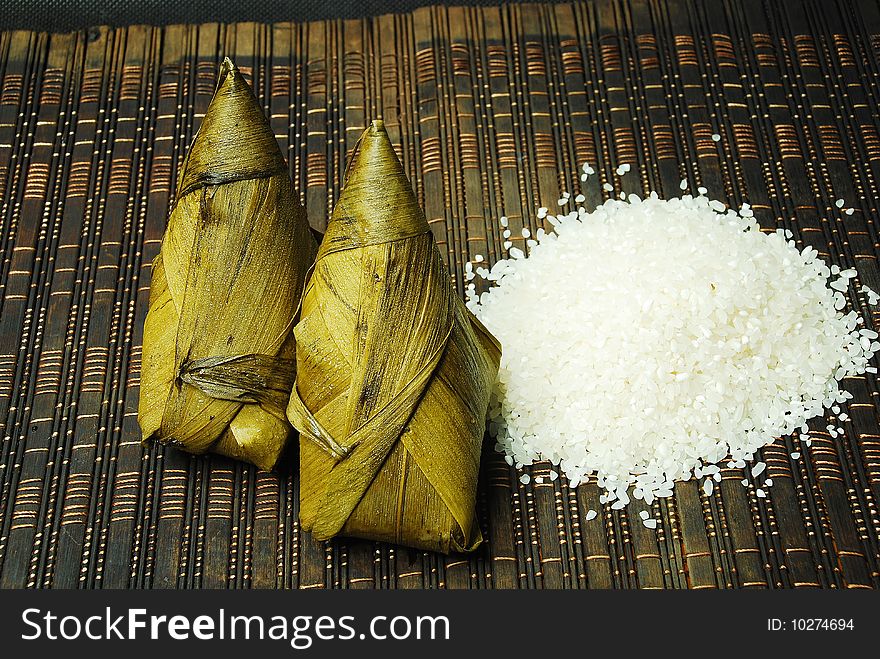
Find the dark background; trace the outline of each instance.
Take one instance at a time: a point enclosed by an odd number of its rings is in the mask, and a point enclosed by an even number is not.
[[[70,31],[97,25],[117,26],[139,24],[159,25],[189,23],[253,21],[260,22],[295,21],[307,21],[331,18],[351,18],[408,11],[427,4],[492,5],[501,4],[500,0],[458,0],[447,3],[431,0],[155,0],[0,0],[0,30],[25,29],[44,31]]]

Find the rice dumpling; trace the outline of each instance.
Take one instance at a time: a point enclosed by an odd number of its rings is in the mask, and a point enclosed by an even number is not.
[[[293,192],[286,164],[273,133],[246,80],[228,58],[222,63],[216,91],[181,169],[174,203],[158,257],[154,260],[149,309],[144,329],[139,420],[145,442],[154,439],[199,454],[209,451],[244,460],[268,470],[273,467],[293,432],[284,413],[293,382],[295,365],[292,327],[307,273],[317,250],[303,208]]]
[[[303,299],[300,318],[294,330],[297,343],[297,375],[287,412],[292,423],[300,432],[300,516],[303,528],[320,540],[342,534],[443,552],[473,550],[482,540],[475,514],[476,488],[489,394],[499,368],[500,346],[458,297],[439,250],[381,121],[374,121],[362,136],[349,164],[348,174],[319,250]]]

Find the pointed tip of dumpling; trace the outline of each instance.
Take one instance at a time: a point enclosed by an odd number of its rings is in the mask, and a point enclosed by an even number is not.
[[[235,65],[231,58],[227,56],[225,56],[220,66],[220,75],[222,76],[236,69]]]
[[[241,78],[241,74],[230,57],[226,56],[220,64],[218,72],[217,85],[216,83],[215,94],[228,80],[232,81],[236,76]],[[236,79],[236,84],[239,84]]]
[[[287,171],[287,167],[271,127],[246,79],[230,58],[226,56],[220,65],[216,90],[188,153],[178,188],[178,198],[198,187],[267,176]]]
[[[361,136],[352,153],[342,194],[351,187],[350,184],[356,181],[370,180],[375,183],[386,180],[389,188],[400,189],[401,194],[405,193],[414,198],[414,193],[382,120],[378,119],[372,121]]]
[[[427,221],[381,119],[375,119],[368,125],[351,155],[345,181],[322,244],[322,252],[385,242],[430,232]]]

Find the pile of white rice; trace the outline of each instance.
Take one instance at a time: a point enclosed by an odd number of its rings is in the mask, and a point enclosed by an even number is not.
[[[854,286],[855,270],[827,266],[810,246],[799,252],[789,232],[761,233],[747,204],[738,212],[706,197],[702,194],[667,200],[630,195],[627,201],[610,200],[589,214],[581,207],[565,215],[545,216],[555,230],[527,237],[528,256],[515,247],[491,268],[467,266],[467,279],[479,276],[492,282],[488,291],[478,295],[472,282],[468,287],[468,306],[503,344],[501,369],[489,412],[490,431],[509,463],[518,466],[549,459],[576,485],[595,474],[613,508],[621,508],[633,497],[647,501],[672,494],[673,482],[702,476],[707,494],[721,475],[716,464],[727,459],[729,466],[744,467],[759,448],[795,431],[807,432],[807,421],[852,397],[838,386],[840,379],[872,369],[868,363],[880,345],[855,311],[845,312],[847,291]]]

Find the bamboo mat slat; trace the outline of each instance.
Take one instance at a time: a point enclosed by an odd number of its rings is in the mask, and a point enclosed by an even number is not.
[[[151,262],[158,251],[181,160],[211,98],[219,59],[230,54],[252,83],[279,140],[314,227],[323,230],[356,138],[372,118],[383,117],[462,295],[465,263],[480,253],[491,263],[504,255],[497,217],[508,216],[514,244],[521,246],[520,230],[542,228],[535,209],[554,206],[561,190],[583,191],[588,208],[604,201],[603,182],[629,192],[678,196],[681,178],[736,206],[748,200],[764,229],[789,228],[801,247],[811,245],[829,262],[858,269],[857,284],[880,290],[878,234],[880,187],[880,6],[876,1],[598,0],[587,2],[486,7],[437,7],[367,19],[266,25],[249,23],[103,28],[68,34],[0,32],[0,587],[218,588],[877,588],[880,584],[880,391],[875,374],[846,380],[854,397],[843,437],[832,438],[824,429],[835,417],[811,421],[812,447],[789,437],[761,451],[774,487],[761,499],[749,470],[722,468],[722,481],[709,496],[694,481],[677,484],[674,498],[614,510],[600,504],[595,481],[572,489],[564,479],[525,484],[486,441],[478,506],[486,543],[472,556],[446,556],[353,539],[321,543],[299,529],[295,454],[270,474],[216,456],[192,457],[170,449],[142,447],[136,418],[143,322],[147,309]],[[877,328],[880,314],[859,292],[855,307]],[[577,178],[585,161],[598,172],[583,185]],[[640,524],[643,509],[660,522],[655,532]],[[856,210],[848,217],[833,207],[839,197]],[[613,169],[625,161],[634,169],[620,180]],[[531,466],[532,477],[547,473],[548,464]]]

